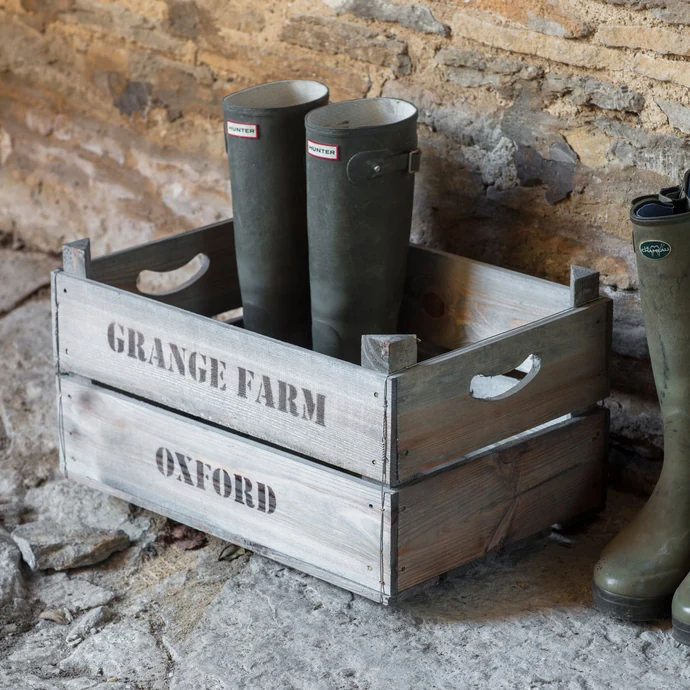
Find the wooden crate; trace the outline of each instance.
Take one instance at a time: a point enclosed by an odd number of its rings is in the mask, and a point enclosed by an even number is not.
[[[87,239],[64,246],[63,269],[54,272],[52,285],[62,471],[70,477],[219,536],[383,603],[495,548],[603,507],[608,417],[596,404],[607,396],[612,302],[598,296],[598,273],[573,268],[570,288],[426,248],[412,246],[400,328],[421,338],[420,351],[440,353],[416,364],[411,338],[365,338],[363,367],[263,337],[209,316],[241,306],[230,221],[91,260]],[[176,290],[157,295],[142,295],[136,285],[141,270],[172,271],[201,253],[205,257],[198,274]]]

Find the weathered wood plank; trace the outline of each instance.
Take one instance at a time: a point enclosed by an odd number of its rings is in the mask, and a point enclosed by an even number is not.
[[[194,282],[168,294],[146,295],[149,299],[175,306],[200,314],[210,316],[240,307],[241,301],[234,244],[233,222],[229,220],[124,250],[95,259],[92,264],[92,279],[137,294],[142,294],[137,287],[137,279],[143,270],[163,272],[179,269],[200,253],[208,257],[210,263],[207,271]]]
[[[397,384],[396,403],[400,482],[429,470],[455,456],[460,456],[601,400],[609,394],[607,346],[610,329],[611,300],[601,298],[581,308],[568,311],[421,363],[392,377]],[[475,375],[498,376],[513,370],[530,355],[537,355],[539,368],[535,375],[529,374],[509,393],[492,399],[479,399],[471,394],[471,381]]]
[[[78,374],[199,417],[374,479],[382,480],[381,443],[384,421],[385,375],[247,331],[108,286],[58,273],[55,288],[58,304],[59,372]]]
[[[535,434],[478,454],[441,472],[399,490],[398,537],[399,551],[397,588],[401,591],[481,556],[505,544],[521,540],[554,524],[603,506],[605,498],[605,478],[604,474],[607,431],[607,411],[599,409],[593,412],[546,428]]]
[[[233,532],[231,526],[220,528],[208,528],[207,523],[194,520],[171,507],[166,513],[166,517],[213,535],[219,538],[245,548],[256,554],[266,557],[351,592],[387,606],[392,601],[397,601],[398,597],[392,597],[378,589],[369,588],[351,580],[339,576],[332,572],[317,567],[312,564],[298,558],[290,557],[278,551],[260,545],[250,541]],[[99,490],[125,501],[132,503],[153,512],[160,512],[160,506],[139,497],[135,501],[130,495],[112,487],[106,487],[102,483],[77,475],[69,475],[71,480],[95,490]]]
[[[257,544],[365,587],[380,591],[380,572],[390,573],[390,493],[385,498],[382,512],[380,486],[256,442],[106,390],[62,376],[61,385],[65,465],[68,476],[85,478],[108,490],[115,490],[132,502],[144,504],[161,513],[233,541],[240,540],[254,549]],[[383,588],[389,594],[389,581]]]
[[[57,404],[58,438],[58,459],[60,468],[64,473],[64,454],[62,444],[62,415],[60,391],[60,377],[58,367],[59,337],[57,301],[57,294],[56,279],[59,272],[61,271],[55,270],[51,272],[51,317],[52,349],[53,365],[55,369],[55,382],[57,394],[56,400]]]
[[[400,332],[414,333],[422,340],[450,350],[496,335],[555,314],[570,307],[569,287],[426,247],[411,245],[409,253],[406,284],[399,326]]]

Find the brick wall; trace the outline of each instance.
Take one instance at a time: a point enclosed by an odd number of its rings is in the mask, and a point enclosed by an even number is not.
[[[565,283],[570,262],[596,268],[616,304],[613,415],[614,446],[651,461],[660,458],[661,431],[641,319],[628,215],[630,198],[676,181],[690,161],[690,4],[683,0],[445,0],[415,6],[389,0],[117,0],[0,0],[0,237],[6,242],[56,253],[63,241],[90,235],[97,254],[216,220],[230,214],[220,109],[221,96],[246,86],[279,78],[310,77],[330,84],[333,100],[382,95],[405,97],[419,105],[424,162],[416,200],[415,239],[441,248]]]

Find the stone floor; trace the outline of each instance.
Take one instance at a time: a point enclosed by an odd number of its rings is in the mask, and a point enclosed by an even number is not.
[[[385,608],[255,555],[229,550],[224,543],[175,526],[159,517],[61,479],[57,470],[47,275],[53,259],[4,249],[0,251],[0,521],[0,620],[0,690],[229,690],[274,688],[308,690],[530,689],[545,688],[576,690],[690,688],[690,650],[672,641],[669,622],[639,625],[608,620],[590,607],[590,580],[593,563],[602,546],[639,507],[640,500],[618,493],[611,494],[608,510],[577,534],[551,536],[509,554],[493,555],[448,576],[442,584],[401,605]],[[35,558],[38,566],[56,565],[66,570],[30,570],[26,562]]]

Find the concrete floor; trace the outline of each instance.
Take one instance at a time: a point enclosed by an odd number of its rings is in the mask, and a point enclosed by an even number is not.
[[[400,605],[388,609],[253,554],[244,554],[231,561],[217,560],[226,545],[213,537],[197,550],[185,550],[191,535],[174,533],[164,519],[61,479],[57,472],[48,297],[43,289],[46,257],[22,258],[0,249],[0,277],[3,262],[25,261],[25,266],[0,294],[0,519],[6,531],[0,530],[0,690],[227,690],[277,688],[307,690],[538,689],[690,689],[690,649],[673,642],[668,621],[642,625],[610,620],[591,609],[590,584],[593,564],[602,547],[641,506],[639,499],[612,491],[607,511],[576,533],[541,539],[510,554],[492,555],[449,575],[441,584]],[[30,572],[7,535],[19,524],[44,520],[61,527],[67,540],[79,544],[87,527],[126,531],[133,545],[98,565],[57,572]]]

